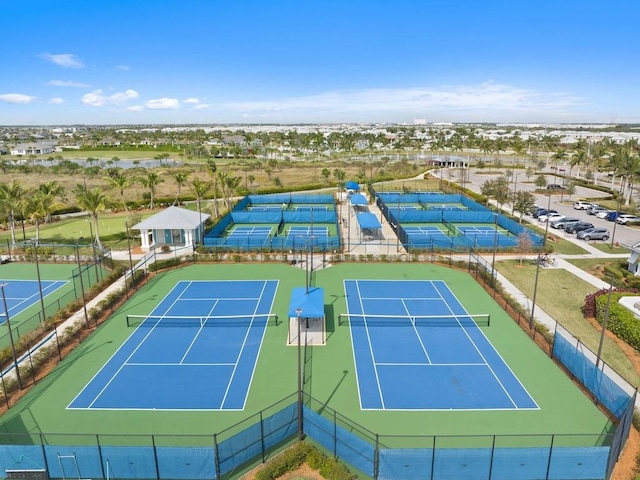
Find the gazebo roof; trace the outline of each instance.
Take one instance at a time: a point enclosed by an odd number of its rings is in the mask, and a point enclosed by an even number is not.
[[[210,214],[200,213],[190,210],[174,206],[171,206],[156,214],[131,227],[133,229],[141,230],[164,229],[179,229],[192,230],[197,228],[203,222],[210,217]]]

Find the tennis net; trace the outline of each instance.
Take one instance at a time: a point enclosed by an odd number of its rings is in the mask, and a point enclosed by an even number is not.
[[[453,236],[457,235],[460,233],[456,226],[455,226],[451,223],[447,221],[446,221],[443,217],[442,222],[444,225],[449,231]]]
[[[459,233],[462,235],[470,237],[477,236],[494,236],[498,234],[505,234],[498,230],[491,228],[483,229],[479,229],[476,227],[456,227]]]
[[[259,314],[255,315],[238,315],[216,316],[183,316],[155,315],[126,315],[126,321],[127,327],[190,327],[248,327],[255,324],[278,325],[278,318],[276,314]]]
[[[490,314],[444,315],[419,315],[415,316],[399,315],[353,314],[339,314],[339,325],[368,326],[412,327],[427,326],[442,327],[440,326],[465,327],[490,326]]]

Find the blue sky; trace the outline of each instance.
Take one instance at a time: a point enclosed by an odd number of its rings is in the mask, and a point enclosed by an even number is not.
[[[270,123],[412,122],[415,117],[432,122],[640,122],[639,0],[451,0],[337,0],[225,0],[62,0],[0,0],[0,17],[4,19],[1,45],[3,72],[0,76],[0,124]]]

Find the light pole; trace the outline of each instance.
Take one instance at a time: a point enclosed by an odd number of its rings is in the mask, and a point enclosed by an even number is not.
[[[86,301],[85,297],[83,280],[82,275],[82,268],[79,253],[79,246],[76,240],[75,246],[77,263],[78,267],[80,282],[82,300],[85,319],[86,326],[89,328],[89,319],[86,306]]]
[[[125,221],[126,232],[128,247],[128,252],[130,267],[132,286],[135,291],[135,284],[134,271],[132,259],[131,244],[131,242],[129,232],[128,221],[129,220]]]
[[[529,328],[533,330],[534,319],[534,315],[536,303],[537,292],[539,275],[540,267],[540,253],[537,258],[536,267],[536,273],[534,283],[534,291],[533,295],[531,313],[529,321]],[[548,196],[547,215],[547,219],[544,238],[543,239],[542,251],[544,252],[546,245],[549,224],[548,215],[548,211],[550,210],[551,196],[549,192]]]
[[[611,277],[610,283],[606,305],[604,317],[602,324],[601,332],[596,362],[595,367],[598,368],[601,360],[601,356],[604,340],[607,325],[609,316],[610,308],[611,297],[613,288],[613,280]]]
[[[43,299],[41,279],[40,271],[39,267],[38,252],[37,247],[38,243],[37,240],[32,240],[32,244],[34,248],[34,252],[36,265],[38,284],[39,297],[40,301],[42,315],[42,319],[41,323],[44,323],[46,320],[46,315],[44,303]]]
[[[517,179],[521,172],[514,175],[514,188],[513,192],[512,211],[512,215],[514,215],[515,211],[516,198],[517,192]]]
[[[303,433],[303,424],[302,409],[303,405],[302,386],[302,374],[301,351],[301,320],[302,308],[296,308],[297,326],[297,367],[298,403],[298,439],[302,441]]]
[[[9,284],[5,283],[0,283],[0,290],[2,294],[4,310],[5,310],[5,317],[8,330],[12,353],[15,372],[19,388],[22,389],[23,387],[18,364],[17,357],[13,335],[10,322],[9,313],[6,300],[5,292],[4,288]]]
[[[497,212],[494,216],[494,239],[493,243],[492,264],[492,269],[491,273],[492,277],[492,285],[495,285],[495,264],[496,254],[498,242],[498,224],[497,222],[498,216]]]

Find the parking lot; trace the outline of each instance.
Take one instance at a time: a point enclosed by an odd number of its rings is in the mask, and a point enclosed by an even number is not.
[[[588,215],[585,210],[577,210],[573,208],[573,203],[582,198],[594,199],[607,197],[607,193],[584,187],[576,187],[576,193],[571,196],[561,194],[561,190],[551,190],[549,195],[533,193],[536,188],[532,182],[523,182],[523,172],[517,172],[513,187],[519,191],[528,191],[534,194],[536,204],[544,208],[548,207],[568,217],[578,218],[582,221],[588,222],[599,228],[607,228],[611,234],[608,243],[612,241],[617,242],[621,245],[631,245],[640,242],[640,227],[630,227],[618,224],[614,221],[609,221],[598,218],[594,215]],[[499,174],[484,174],[473,168],[469,176],[469,182],[465,186],[480,194],[481,186],[486,180],[498,178]],[[560,237],[575,238],[575,234],[569,234],[559,229],[548,228],[551,233]],[[544,223],[539,222],[529,215],[525,215],[524,220],[538,226],[545,227]],[[550,174],[547,177],[548,184],[556,184],[560,183],[554,175]],[[506,205],[505,210],[511,212],[510,206]],[[601,241],[593,241],[589,242],[603,243]]]

